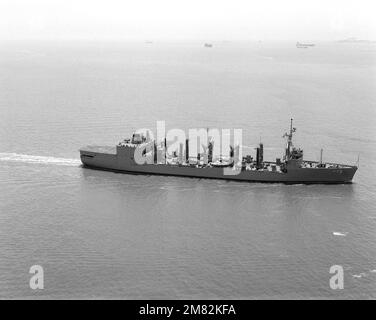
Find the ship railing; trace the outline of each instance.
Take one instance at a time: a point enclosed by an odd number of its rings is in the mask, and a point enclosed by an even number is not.
[[[358,166],[353,165],[337,163],[327,162],[322,162],[322,164],[332,165],[334,166],[338,166],[344,168],[354,168]],[[309,163],[320,164],[320,162],[319,161],[315,161],[305,160],[302,162]]]
[[[341,168],[357,168],[357,166],[353,165],[337,163],[327,162],[323,162],[322,164],[331,166]],[[263,165],[268,166],[275,165],[279,165],[275,162],[271,161],[263,161]],[[314,164],[318,165],[321,163],[318,161],[303,160],[303,163]]]

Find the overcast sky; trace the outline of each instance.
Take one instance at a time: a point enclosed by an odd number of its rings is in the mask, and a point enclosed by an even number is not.
[[[218,0],[40,0],[0,0],[0,39],[119,39],[142,40],[205,40],[209,41],[224,40],[336,40],[348,37],[355,37],[363,39],[376,40],[376,9],[375,0]]]

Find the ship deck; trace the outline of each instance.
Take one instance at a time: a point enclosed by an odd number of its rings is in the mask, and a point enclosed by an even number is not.
[[[80,151],[86,152],[84,151],[90,152],[106,154],[111,154],[116,155],[116,147],[110,146],[91,145],[81,148]]]

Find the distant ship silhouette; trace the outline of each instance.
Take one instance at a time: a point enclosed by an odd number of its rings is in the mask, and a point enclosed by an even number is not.
[[[315,46],[315,44],[309,43],[303,43],[297,42],[296,45],[297,48],[306,48]]]

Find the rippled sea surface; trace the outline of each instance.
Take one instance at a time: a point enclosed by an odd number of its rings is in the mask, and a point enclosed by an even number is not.
[[[56,43],[9,43],[0,44],[0,298],[163,298],[167,299],[234,298],[255,299],[306,298],[341,299],[376,298],[376,44],[319,43],[313,48],[297,49],[294,43],[214,43],[213,48],[204,48],[201,43]],[[360,154],[360,167],[351,185],[301,185],[259,184],[170,177],[126,175],[85,169],[80,166],[78,149],[87,144],[103,144],[114,145],[138,128],[155,128],[156,120],[165,120],[167,128],[243,128],[244,152],[253,152],[261,137],[265,147],[265,158],[272,160],[284,152],[282,134],[288,129],[290,116],[294,118],[297,129],[295,143],[304,149],[306,159],[318,160],[321,147],[326,161],[354,164]],[[29,288],[29,268],[35,263],[44,267],[44,290],[34,291]],[[341,265],[344,269],[344,290],[332,290],[329,286],[331,265]]]

